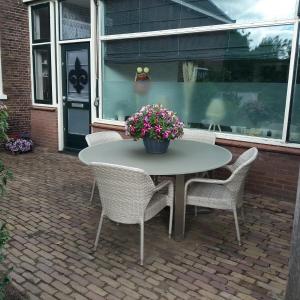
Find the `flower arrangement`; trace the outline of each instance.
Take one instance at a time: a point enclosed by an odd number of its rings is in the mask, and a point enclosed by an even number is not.
[[[160,141],[169,141],[181,137],[183,134],[183,124],[174,112],[168,110],[161,105],[156,104],[154,105],[147,105],[141,108],[141,110],[130,117],[126,122],[126,134],[132,136],[136,140],[141,139],[148,138]]]
[[[33,142],[26,133],[22,135],[17,135],[8,139],[8,140],[5,144],[5,149],[15,154],[20,153],[24,153],[32,151],[33,147]]]

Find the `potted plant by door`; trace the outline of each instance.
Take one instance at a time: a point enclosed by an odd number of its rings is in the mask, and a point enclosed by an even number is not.
[[[154,154],[158,154],[165,153],[168,148],[170,140],[173,140],[182,136],[183,134],[183,124],[174,112],[168,110],[161,105],[157,104],[153,105],[149,105],[142,107],[140,111],[131,116],[126,122],[126,134],[132,136],[134,140],[143,139],[144,144],[146,152]]]

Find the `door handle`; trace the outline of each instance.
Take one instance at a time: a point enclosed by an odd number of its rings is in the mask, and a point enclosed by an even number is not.
[[[66,96],[63,96],[62,98],[63,102],[66,102],[66,98],[67,100]]]

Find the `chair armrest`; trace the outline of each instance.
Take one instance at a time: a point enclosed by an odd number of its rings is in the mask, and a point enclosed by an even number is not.
[[[192,183],[203,183],[214,184],[223,185],[229,182],[231,178],[231,177],[225,180],[212,179],[206,178],[193,178],[189,180],[185,183],[185,196],[189,185]]]
[[[155,187],[154,192],[156,192],[168,186],[172,188],[173,188],[173,182],[170,180],[165,180],[163,181],[156,186]]]
[[[203,183],[216,184],[220,184],[220,185],[224,184],[228,182],[228,179],[224,180],[215,179],[205,178],[192,178],[187,181],[185,185],[188,185],[194,182]]]
[[[232,164],[230,165],[225,165],[223,168],[231,172],[233,172],[233,169],[234,165]]]

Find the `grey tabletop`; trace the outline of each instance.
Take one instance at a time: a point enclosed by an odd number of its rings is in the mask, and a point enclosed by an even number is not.
[[[91,164],[92,162],[109,163],[142,169],[150,175],[173,175],[188,174],[213,170],[223,166],[230,162],[232,158],[231,152],[226,149],[219,146],[194,141],[180,140],[171,141],[169,147],[168,152],[164,154],[149,154],[145,152],[144,146],[142,141],[124,140],[100,144],[83,149],[79,154],[79,159],[86,164]]]

